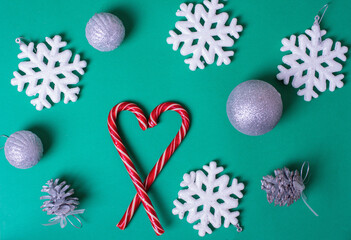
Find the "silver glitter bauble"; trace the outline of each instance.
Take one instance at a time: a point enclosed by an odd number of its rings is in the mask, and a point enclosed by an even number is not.
[[[122,22],[119,18],[112,14],[108,13],[97,13],[89,20],[86,26],[85,33],[86,31],[86,37],[90,45],[96,49],[100,51],[106,52],[107,51],[111,51],[115,49],[120,45],[123,40],[125,36],[125,30],[124,26]]]
[[[15,167],[22,169],[26,169],[32,167],[38,163],[43,154],[43,146],[41,141],[38,136],[33,133],[29,131],[19,131],[12,134],[7,140],[4,147],[5,156],[9,163]]]
[[[281,96],[273,86],[261,80],[249,80],[238,85],[230,94],[227,102],[226,109],[228,117],[232,125],[239,131],[247,135],[254,136],[265,134],[274,128],[281,118],[283,107]]]

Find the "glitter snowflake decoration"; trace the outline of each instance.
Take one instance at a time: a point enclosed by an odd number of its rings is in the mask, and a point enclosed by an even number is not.
[[[182,187],[187,187],[187,188],[179,191],[178,195],[179,201],[178,199],[174,201],[175,208],[171,211],[174,215],[178,215],[181,220],[188,211],[187,221],[190,223],[200,220],[193,228],[199,231],[199,236],[203,236],[207,233],[211,235],[212,231],[210,227],[219,228],[222,223],[222,216],[224,219],[224,227],[228,228],[230,224],[236,226],[240,232],[241,230],[237,218],[240,214],[239,211],[231,211],[238,206],[238,199],[234,198],[233,195],[239,198],[244,197],[241,192],[244,188],[244,183],[238,183],[238,179],[234,178],[230,187],[228,187],[229,179],[228,175],[223,175],[217,178],[217,175],[224,171],[223,167],[217,167],[216,162],[211,162],[208,167],[206,164],[203,168],[207,173],[207,175],[201,170],[189,172],[191,174],[184,174],[183,179],[180,185]]]
[[[208,64],[212,64],[215,60],[217,54],[217,65],[219,66],[223,63],[227,65],[231,62],[230,57],[234,55],[234,51],[227,51],[222,48],[228,47],[232,47],[234,43],[233,37],[238,40],[239,34],[243,29],[242,25],[237,25],[237,19],[233,18],[229,26],[225,25],[230,15],[224,12],[216,15],[216,11],[223,8],[223,4],[218,3],[219,0],[204,0],[203,4],[196,4],[193,12],[193,3],[187,4],[184,3],[180,5],[180,9],[176,13],[177,16],[186,18],[186,21],[178,21],[175,25],[177,32],[170,30],[170,35],[167,39],[167,44],[173,44],[173,50],[176,51],[179,47],[182,42],[183,44],[180,51],[180,53],[184,56],[192,54],[190,58],[186,59],[185,63],[189,64],[189,68],[193,71],[197,68],[203,69],[205,66],[204,61]]]
[[[346,57],[345,55],[348,50],[346,46],[341,46],[341,42],[336,42],[333,50],[333,41],[328,38],[322,41],[322,37],[326,34],[326,30],[321,30],[318,20],[316,20],[311,29],[308,29],[304,32],[308,35],[302,34],[298,36],[298,45],[296,42],[296,36],[292,35],[289,39],[285,37],[282,41],[283,46],[280,50],[284,52],[290,50],[291,54],[284,56],[282,59],[285,65],[279,65],[278,68],[280,72],[277,76],[277,80],[282,80],[286,86],[292,78],[292,86],[295,88],[299,88],[304,85],[304,87],[297,92],[298,96],[304,96],[304,101],[309,101],[313,98],[319,97],[314,88],[321,92],[325,92],[327,85],[327,81],[329,81],[329,90],[334,91],[336,87],[340,88],[344,86],[342,80],[344,78],[344,74],[333,74],[342,70],[342,65],[334,59],[346,61]]]
[[[68,103],[70,101],[75,102],[80,91],[79,87],[69,88],[70,85],[77,84],[79,81],[79,77],[74,73],[75,71],[82,75],[85,73],[83,69],[87,65],[86,61],[80,61],[80,55],[75,55],[73,62],[69,62],[72,56],[72,51],[68,50],[60,52],[61,48],[65,47],[67,43],[61,40],[61,36],[57,35],[52,38],[46,37],[46,41],[50,48],[50,50],[45,43],[39,43],[35,50],[33,41],[27,45],[19,39],[15,40],[20,44],[20,50],[22,51],[18,56],[19,59],[30,59],[19,63],[19,71],[14,71],[14,77],[11,81],[11,85],[18,86],[18,92],[22,92],[26,84],[27,85],[26,94],[29,96],[38,96],[30,102],[35,106],[37,110],[41,110],[44,108],[50,108],[51,106],[50,100],[55,103],[58,103],[61,99],[61,93],[64,93],[64,103]]]

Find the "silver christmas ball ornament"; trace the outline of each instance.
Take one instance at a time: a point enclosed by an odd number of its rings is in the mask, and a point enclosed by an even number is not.
[[[250,80],[240,84],[231,92],[227,101],[226,109],[228,117],[232,125],[239,131],[247,135],[254,136],[262,135],[272,130],[277,124],[281,118],[283,107],[281,96],[277,90],[273,86],[266,82],[259,80]]]
[[[125,35],[125,28],[121,20],[116,16],[110,13],[97,13],[89,20],[87,24],[85,29],[86,37],[90,45],[96,49],[104,52],[111,51],[117,48],[121,44],[124,39]]]
[[[30,168],[37,164],[43,154],[43,146],[41,141],[38,136],[33,133],[29,131],[19,131],[14,133],[9,137],[5,143],[4,150],[6,158],[10,164],[17,168],[24,169]]]

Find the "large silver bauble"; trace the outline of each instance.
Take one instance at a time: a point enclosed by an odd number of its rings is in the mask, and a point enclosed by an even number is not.
[[[239,131],[247,135],[254,136],[265,134],[275,127],[281,118],[283,107],[281,96],[277,90],[273,86],[266,82],[259,80],[250,80],[240,84],[236,87],[234,89],[229,96],[226,107],[228,117],[232,125]]]
[[[120,45],[123,40],[125,36],[125,30],[124,26],[122,22],[119,18],[114,15],[110,13],[97,13],[89,20],[86,26],[85,33],[86,31],[86,37],[90,45],[100,51],[106,52],[107,51],[111,51],[115,49]]]
[[[6,159],[8,160],[10,164],[17,168],[26,169],[32,167],[38,163],[43,154],[43,146],[41,141],[38,136],[33,133],[29,131],[19,131],[12,134],[7,140],[5,144],[4,150]]]

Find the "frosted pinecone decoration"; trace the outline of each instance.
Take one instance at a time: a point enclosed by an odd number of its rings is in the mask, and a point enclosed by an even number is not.
[[[224,227],[227,228],[232,224],[236,227],[238,232],[242,231],[238,219],[240,212],[233,210],[238,206],[239,198],[243,198],[243,193],[241,192],[244,188],[244,183],[239,183],[236,178],[233,179],[231,185],[228,186],[230,179],[228,175],[217,176],[225,169],[218,165],[214,161],[207,165],[203,166],[203,170],[193,171],[188,174],[184,174],[183,180],[179,186],[187,188],[179,191],[178,198],[174,202],[175,208],[171,211],[175,215],[179,215],[179,219],[183,219],[187,211],[188,212],[187,221],[190,223],[197,223],[192,227],[200,232],[197,233],[201,236],[213,233],[211,227],[218,228],[222,225],[222,218]]]
[[[274,171],[275,177],[268,175],[264,177],[261,181],[262,185],[261,184],[261,189],[267,191],[267,199],[269,203],[274,202],[275,205],[283,206],[285,205],[289,206],[300,198],[301,194],[305,187],[303,183],[302,179],[298,171],[291,171],[285,167],[282,169],[278,169]]]
[[[275,205],[283,206],[285,205],[289,206],[299,199],[301,197],[308,208],[317,216],[319,215],[308,205],[306,201],[306,197],[303,192],[305,188],[304,181],[306,180],[309,170],[309,164],[305,162],[301,168],[301,172],[297,171],[291,171],[286,167],[274,171],[275,178],[270,175],[264,176],[261,182],[261,189],[267,192],[267,199],[269,203],[273,203],[273,201]],[[302,175],[305,165],[307,166],[306,172],[304,178],[302,178]]]
[[[45,211],[46,211],[48,215],[56,215],[56,217],[51,218],[48,224],[43,224],[46,226],[55,224],[60,223],[61,228],[64,228],[67,224],[67,219],[74,227],[80,228],[82,225],[81,221],[74,215],[84,213],[85,209],[75,210],[79,204],[78,197],[71,197],[74,193],[73,189],[68,190],[71,186],[66,184],[65,180],[60,183],[58,178],[54,182],[51,178],[43,187],[41,191],[50,194],[45,196],[40,197],[41,200],[46,200],[41,207]],[[80,224],[80,227],[78,227],[71,222],[68,218],[70,216],[75,217]]]

